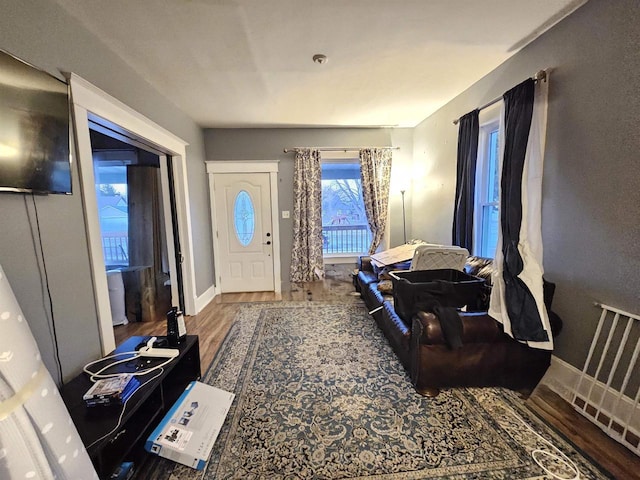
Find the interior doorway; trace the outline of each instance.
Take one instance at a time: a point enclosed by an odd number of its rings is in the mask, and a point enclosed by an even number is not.
[[[163,199],[160,177],[161,154],[153,148],[94,122],[89,122],[98,215],[112,317],[114,327],[132,322],[149,321],[163,321],[172,304],[171,293],[171,278],[168,257],[166,227],[163,214]]]
[[[85,218],[90,264],[95,297],[98,330],[103,355],[109,354],[115,347],[115,341],[101,236],[96,198],[89,122],[96,122],[124,135],[131,137],[157,149],[160,154],[160,179],[162,187],[164,220],[166,225],[173,224],[179,230],[180,249],[176,251],[173,240],[172,229],[166,228],[168,256],[170,269],[172,305],[179,305],[178,282],[174,280],[180,268],[184,293],[184,315],[195,315],[197,304],[192,232],[186,168],[186,142],[80,77],[72,73],[69,76],[73,105],[72,109],[76,143],[75,148],[79,166],[80,191]],[[168,197],[169,187],[167,157],[172,159],[172,167],[176,220],[172,220]]]

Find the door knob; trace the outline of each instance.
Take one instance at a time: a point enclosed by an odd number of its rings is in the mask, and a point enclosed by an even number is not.
[[[263,245],[270,245],[271,243],[271,241],[267,241],[266,243],[263,243]]]

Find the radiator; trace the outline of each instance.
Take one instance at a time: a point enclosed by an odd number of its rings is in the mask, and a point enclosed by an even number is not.
[[[631,314],[616,308],[601,304],[595,304],[602,309],[599,322],[590,347],[588,355],[573,395],[573,404],[575,409],[589,419],[611,437],[624,445],[636,454],[640,456],[640,417],[639,413],[640,381],[636,366],[640,352],[640,316]]]

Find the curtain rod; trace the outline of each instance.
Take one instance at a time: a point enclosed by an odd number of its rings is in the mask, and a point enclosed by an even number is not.
[[[547,81],[547,73],[550,69],[545,69],[537,72],[534,76],[530,77],[536,82],[541,81]],[[501,96],[492,100],[478,108],[480,111],[489,107],[493,105],[504,98]],[[453,120],[453,124],[456,125],[459,123],[460,118]]]
[[[302,149],[315,149],[321,151],[344,151],[344,152],[361,150],[366,149],[397,149],[401,148],[396,146],[394,147],[385,146],[381,147],[374,147],[369,146],[365,147],[296,147],[284,148],[284,153],[294,152],[294,151]]]

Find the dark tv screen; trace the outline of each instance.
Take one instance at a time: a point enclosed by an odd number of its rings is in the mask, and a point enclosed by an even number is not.
[[[19,192],[68,194],[72,193],[71,182],[71,166],[69,140],[69,105],[68,84],[0,50],[0,191]]]

